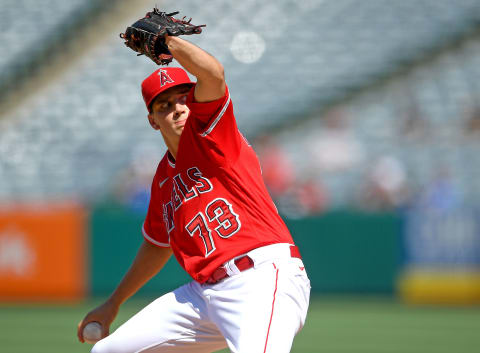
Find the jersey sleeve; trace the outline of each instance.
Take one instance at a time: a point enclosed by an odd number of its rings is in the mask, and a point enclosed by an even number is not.
[[[142,227],[142,233],[145,240],[157,246],[162,247],[170,247],[168,235],[165,228],[165,224],[163,218],[163,210],[157,205],[161,205],[159,198],[159,192],[158,179],[156,174],[152,182],[151,191],[151,196],[149,205],[146,217]]]
[[[201,103],[195,102],[194,95],[194,88],[190,91],[186,103],[190,110],[191,114],[190,118],[194,119],[193,127],[196,134],[196,140],[207,149],[209,154],[216,154],[218,158],[224,161],[234,161],[239,154],[243,140],[238,129],[233,110],[233,106],[228,88],[226,87],[225,95],[221,98],[214,101]]]

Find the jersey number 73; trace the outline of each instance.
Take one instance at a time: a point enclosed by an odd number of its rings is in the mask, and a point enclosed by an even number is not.
[[[192,238],[197,232],[203,241],[205,248],[205,257],[207,257],[216,249],[214,240],[216,236],[226,239],[232,236],[239,231],[241,227],[241,223],[238,215],[233,211],[232,206],[228,201],[222,198],[216,198],[207,205],[204,213],[200,212],[196,214],[193,218],[185,227]]]

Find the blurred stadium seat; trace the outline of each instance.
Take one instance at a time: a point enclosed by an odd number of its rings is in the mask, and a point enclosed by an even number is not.
[[[25,56],[29,55],[40,46],[45,45],[48,41],[52,41],[53,30],[70,16],[73,16],[78,9],[85,5],[86,0],[72,0],[68,1],[56,0],[48,0],[40,2],[32,0],[2,0],[0,14],[1,43],[0,72],[5,74],[10,66],[14,66]]]
[[[426,183],[439,161],[447,163],[466,194],[479,198],[480,166],[472,158],[480,152],[478,140],[467,142],[462,129],[467,118],[466,107],[478,101],[480,70],[480,2],[473,0],[455,2],[444,0],[394,1],[370,0],[306,1],[298,0],[229,2],[214,0],[207,7],[198,2],[184,1],[163,1],[160,6],[168,10],[178,10],[194,18],[194,22],[208,24],[205,33],[190,39],[218,57],[224,64],[240,127],[250,139],[264,133],[274,133],[288,152],[298,163],[299,173],[307,172],[311,161],[305,159],[305,140],[314,140],[323,127],[319,119],[329,106],[340,104],[348,111],[351,128],[365,149],[366,160],[373,160],[385,154],[393,155],[402,162],[414,184]],[[142,79],[156,68],[147,58],[138,58],[123,46],[117,34],[152,7],[150,2],[138,1],[138,7],[130,16],[114,23],[106,39],[92,37],[93,49],[74,53],[77,58],[65,73],[0,117],[0,199],[5,201],[32,198],[77,198],[93,201],[109,192],[118,172],[127,167],[139,142],[154,147],[160,156],[164,148],[159,137],[148,125],[139,87]],[[0,9],[2,57],[0,61],[0,73],[16,73],[17,59],[29,55],[36,46],[45,46],[52,40],[51,33],[73,13],[86,14],[94,0],[49,1],[41,6],[31,1],[3,0]],[[321,176],[334,195],[333,205],[341,206],[349,203],[369,165],[364,163],[342,174]],[[429,138],[399,134],[402,122],[410,116],[414,121],[419,113]],[[249,38],[244,47],[231,47],[235,38]],[[37,65],[48,66],[48,62],[39,60]]]

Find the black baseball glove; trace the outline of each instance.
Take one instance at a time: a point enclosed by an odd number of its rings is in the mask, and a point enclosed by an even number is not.
[[[152,12],[148,12],[145,17],[137,21],[126,29],[125,33],[121,33],[120,37],[125,40],[125,45],[141,55],[146,55],[158,65],[167,65],[174,59],[165,42],[165,35],[173,36],[197,34],[202,32],[201,27],[205,27],[205,25],[195,25],[191,24],[191,17],[187,22],[184,17],[181,19],[176,19],[172,16],[178,14],[179,12],[166,13],[154,8]]]

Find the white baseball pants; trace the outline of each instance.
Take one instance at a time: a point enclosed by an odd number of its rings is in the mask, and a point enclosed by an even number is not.
[[[225,265],[230,276],[218,283],[211,285],[200,284],[194,281],[184,285],[174,291],[164,295],[147,306],[107,337],[96,343],[91,352],[96,353],[173,352],[177,353],[190,352],[213,352],[228,347],[233,353],[289,353],[295,335],[304,325],[308,307],[310,292],[310,283],[301,260],[290,256],[289,244],[277,244],[255,249],[247,254],[254,260],[254,267],[239,273],[232,259]]]

